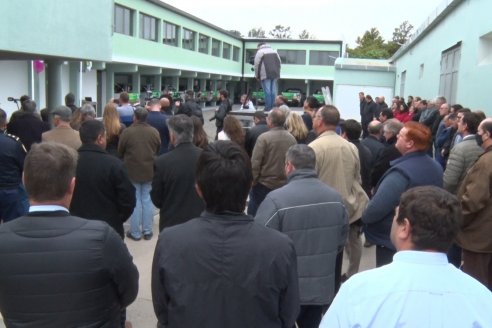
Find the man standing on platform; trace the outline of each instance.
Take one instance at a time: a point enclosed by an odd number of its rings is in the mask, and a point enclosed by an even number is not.
[[[260,42],[257,46],[257,52],[254,59],[254,64],[255,76],[257,80],[261,81],[261,85],[265,96],[265,104],[264,111],[270,111],[274,106],[275,100],[278,90],[278,79],[280,78],[281,62],[280,57],[277,52],[269,45],[265,42]]]

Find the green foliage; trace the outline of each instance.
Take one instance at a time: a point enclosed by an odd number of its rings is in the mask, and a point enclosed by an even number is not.
[[[236,36],[241,37],[242,37],[242,35],[240,31],[234,30],[230,30],[229,32],[236,35]]]
[[[274,29],[269,32],[269,34],[272,38],[281,39],[291,39],[291,34],[290,27],[285,27],[281,25],[276,25]]]
[[[389,59],[411,36],[411,32],[414,27],[405,20],[400,26],[394,29],[392,41],[385,42],[377,28],[374,27],[364,33],[362,37],[358,37],[356,41],[357,47],[353,48],[347,48],[347,50],[349,57],[356,58],[379,59]]]
[[[309,33],[308,31],[304,29],[299,35],[299,39],[312,39],[310,40],[315,39],[315,36],[314,35]]]
[[[260,27],[261,28],[252,28],[248,33],[248,37],[253,38],[266,38],[266,35],[264,30]]]

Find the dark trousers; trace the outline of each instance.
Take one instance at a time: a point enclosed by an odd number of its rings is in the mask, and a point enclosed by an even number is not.
[[[265,198],[266,196],[271,190],[265,186],[259,183],[258,183],[252,187],[249,196],[249,201],[247,210],[247,214],[252,216],[254,217],[255,216],[259,206]]]
[[[300,305],[300,312],[297,318],[296,323],[299,328],[318,328],[321,321],[323,315],[326,311],[328,307],[327,305]]]
[[[393,257],[396,252],[396,251],[383,246],[377,245],[376,246],[376,267],[380,267],[387,264],[391,263],[393,259]]]
[[[335,296],[337,292],[338,293],[339,290],[341,285],[341,276],[343,260],[343,248],[337,255],[336,259],[335,270]]]
[[[463,261],[463,265],[462,269],[463,271],[476,279],[492,291],[492,253],[478,253],[470,251],[463,249],[462,256]]]

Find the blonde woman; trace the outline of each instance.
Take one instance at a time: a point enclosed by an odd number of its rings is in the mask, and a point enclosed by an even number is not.
[[[308,135],[308,131],[304,122],[301,116],[295,112],[290,112],[286,119],[285,126],[287,130],[296,140],[298,144],[304,144],[306,143],[306,139]]]
[[[105,128],[106,134],[107,144],[106,148],[107,152],[113,155],[117,156],[117,151],[119,140],[121,133],[125,127],[120,121],[119,113],[118,113],[116,104],[114,102],[110,102],[104,107],[103,118],[103,123]]]

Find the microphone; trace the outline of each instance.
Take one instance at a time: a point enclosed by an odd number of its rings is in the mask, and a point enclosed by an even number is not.
[[[12,97],[8,97],[7,100],[12,102],[16,102],[21,100],[19,99],[17,99]]]

